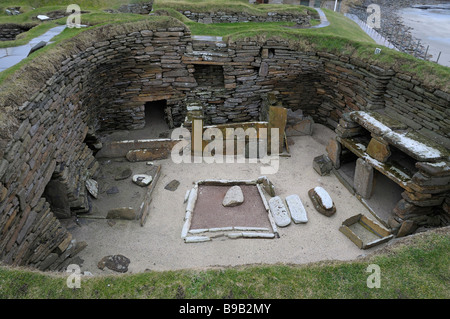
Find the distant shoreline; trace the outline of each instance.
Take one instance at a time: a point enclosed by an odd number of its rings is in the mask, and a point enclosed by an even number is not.
[[[361,4],[352,4],[346,12],[357,15],[361,20],[366,21],[368,17],[367,9],[370,4],[378,4],[381,9],[381,28],[376,30],[397,48],[401,51],[423,59],[427,56],[427,60],[436,61],[440,51],[441,53],[438,64],[449,66],[450,62],[446,52],[450,52],[450,46],[445,45],[442,40],[449,36],[442,35],[443,31],[448,29],[442,27],[442,23],[437,25],[433,23],[424,22],[423,19],[415,19],[411,12],[415,11],[433,15],[434,12],[440,10],[448,12],[450,18],[450,1],[428,0],[400,0],[396,1],[386,0],[363,0]],[[428,35],[422,34],[418,31],[427,31]],[[428,44],[430,49],[427,50]],[[450,34],[450,31],[446,33]]]
[[[409,31],[414,38],[420,39],[422,44],[429,47],[428,53],[432,55],[431,61],[436,61],[439,56],[439,64],[450,67],[450,37],[448,36],[450,33],[450,4],[447,5],[426,5],[426,9],[416,6],[399,10],[398,14],[401,18],[403,24],[407,27],[411,28]]]

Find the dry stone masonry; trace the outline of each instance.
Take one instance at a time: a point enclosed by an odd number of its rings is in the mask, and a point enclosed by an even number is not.
[[[16,36],[27,31],[36,26],[36,24],[31,24],[33,23],[18,25],[20,24],[13,24],[10,23],[6,24],[0,24],[0,41],[11,41],[16,39]]]
[[[55,50],[53,63],[40,73],[39,85],[30,86],[28,90],[2,90],[0,94],[4,115],[9,116],[8,125],[1,128],[0,151],[0,260],[6,264],[35,267],[44,270],[62,269],[85,245],[76,241],[58,220],[90,211],[91,196],[85,182],[96,179],[99,167],[93,152],[98,146],[95,136],[97,131],[142,128],[145,124],[145,103],[163,100],[167,102],[165,111],[170,127],[177,127],[188,122],[192,111],[203,117],[206,124],[236,123],[263,119],[268,93],[292,112],[301,110],[303,117],[336,129],[341,149],[347,147],[343,140],[356,136],[365,130],[350,112],[359,111],[384,110],[412,132],[419,132],[444,148],[448,148],[449,138],[450,92],[429,86],[422,81],[391,69],[368,64],[353,57],[293,48],[288,43],[273,40],[228,42],[194,40],[186,26],[171,18],[159,17],[158,22],[141,22],[117,26],[105,26],[84,32]],[[416,170],[405,188],[404,199],[396,208],[396,214],[407,221],[411,214],[423,222],[435,218],[427,215],[430,207],[440,207],[449,214],[448,156],[431,161],[416,159]],[[374,153],[386,158],[399,139],[409,137],[375,131]],[[34,80],[23,71],[16,83]],[[328,156],[334,162],[342,159],[341,153]],[[25,66],[24,70],[32,71],[33,66]],[[215,77],[215,81],[206,81],[208,76]]]
[[[290,12],[268,12],[267,15],[254,15],[244,12],[235,13],[233,12],[204,12],[182,11],[178,11],[188,18],[196,22],[205,24],[218,23],[226,23],[249,22],[295,22],[299,26],[306,27],[310,26],[310,22],[311,16],[308,14],[301,14]]]

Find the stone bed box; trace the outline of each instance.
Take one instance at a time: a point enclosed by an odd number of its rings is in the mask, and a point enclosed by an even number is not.
[[[361,249],[367,249],[388,241],[394,237],[389,231],[382,227],[378,224],[361,214],[359,214],[345,220],[339,230],[344,234],[352,241]]]
[[[263,192],[266,192],[267,188],[259,184],[269,183],[266,177],[261,177],[256,180],[201,180],[196,182],[193,188],[186,196],[186,212],[181,237],[187,243],[193,243],[206,242],[218,237],[226,237],[231,239],[244,238],[250,238],[271,239],[278,238],[277,227],[272,218],[270,210]],[[249,214],[253,217],[259,219],[250,221],[250,225],[246,225],[249,221],[242,220],[238,221],[231,218],[232,214],[228,216],[231,219],[225,221],[225,224],[211,226],[210,222],[193,222],[194,215],[198,215],[197,209],[199,196],[205,191],[205,187],[223,187],[228,188],[234,186],[240,186],[244,188],[255,187],[256,191],[243,190],[244,194],[244,203],[250,203],[256,201],[260,198],[262,202],[250,209],[250,212],[260,211],[256,214]],[[216,206],[221,208],[222,200]],[[248,195],[253,192],[254,197]],[[237,207],[230,207],[227,209],[234,209]],[[203,213],[201,218],[206,218]],[[240,225],[233,225],[237,222]],[[264,221],[260,220],[262,216]],[[212,197],[209,197],[210,202]],[[267,215],[267,220],[264,219]],[[193,227],[195,223],[197,226]],[[202,225],[200,228],[198,224]]]

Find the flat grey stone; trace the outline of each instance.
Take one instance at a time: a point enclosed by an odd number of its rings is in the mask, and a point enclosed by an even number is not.
[[[374,171],[373,167],[369,164],[362,158],[358,158],[356,162],[355,172],[354,177],[354,187],[355,191],[365,199],[369,199],[372,195],[374,183]]]
[[[296,223],[306,223],[308,222],[307,213],[301,200],[298,195],[291,195],[287,197],[286,198],[286,202],[290,212],[291,217],[295,224]]]
[[[291,223],[291,219],[287,210],[282,200],[279,196],[277,196],[270,199],[269,202],[270,211],[272,215],[277,226],[281,227],[285,227],[287,226]]]
[[[44,48],[47,44],[45,41],[42,41],[40,42],[31,48],[30,52],[29,52],[28,56],[37,51],[40,49]]]
[[[227,237],[233,239],[241,238],[243,237],[243,233],[241,232],[235,232],[227,234]]]
[[[129,178],[132,174],[132,170],[130,168],[126,168],[128,169],[125,169],[120,172],[115,176],[115,181],[122,180]]]
[[[94,198],[98,198],[98,184],[95,180],[91,179],[87,179],[85,183],[88,191]]]
[[[124,273],[128,271],[128,266],[130,263],[130,259],[122,255],[112,255],[110,256],[105,256],[97,265],[99,269],[103,270],[105,267],[117,272]]]
[[[121,207],[123,208],[118,208],[110,210],[108,212],[106,219],[115,219],[132,220],[136,219],[136,215],[134,209],[131,207]]]
[[[152,181],[152,176],[144,174],[140,174],[138,175],[134,175],[133,178],[133,182],[138,185],[142,187],[149,186]]]
[[[180,182],[176,180],[171,181],[169,184],[168,183],[165,187],[166,190],[172,191],[176,191],[180,184]]]
[[[244,202],[244,196],[242,190],[239,186],[232,186],[227,192],[224,198],[222,203],[224,207],[234,207],[240,205]]]
[[[118,190],[117,186],[112,186],[112,187],[107,190],[106,189],[106,194],[111,195],[119,193],[119,188]]]
[[[185,238],[185,243],[196,243],[209,241],[211,240],[210,237],[204,236],[190,236]]]
[[[42,21],[45,21],[50,19],[51,18],[45,15],[38,15],[37,18],[38,19]]]
[[[270,239],[275,238],[275,235],[272,233],[257,233],[247,232],[243,232],[242,235],[245,238],[263,238]]]

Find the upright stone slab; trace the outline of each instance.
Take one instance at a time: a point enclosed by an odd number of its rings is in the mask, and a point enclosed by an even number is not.
[[[375,159],[383,163],[387,161],[391,154],[390,148],[388,143],[384,141],[380,138],[372,138],[368,145],[366,152],[369,155]]]
[[[364,198],[370,198],[372,194],[374,181],[373,178],[373,167],[367,163],[364,159],[358,158],[356,165],[354,179],[354,186],[356,193],[360,195]]]
[[[283,152],[284,138],[287,121],[287,109],[283,107],[275,106],[270,106],[269,111],[268,131],[269,137],[268,150],[272,149],[271,145],[272,141],[271,129],[279,129],[278,133],[279,151],[281,153]]]
[[[301,200],[298,195],[293,195],[286,197],[286,202],[289,209],[292,220],[297,224],[298,223],[306,223],[308,222],[307,213]]]
[[[327,153],[329,158],[332,162],[334,167],[339,170],[341,164],[340,160],[342,149],[341,143],[339,142],[334,138],[329,141],[329,142],[326,148]]]
[[[285,227],[287,226],[291,223],[291,219],[287,210],[282,200],[279,196],[277,196],[270,199],[269,202],[270,211],[272,215],[277,226],[281,227]]]

